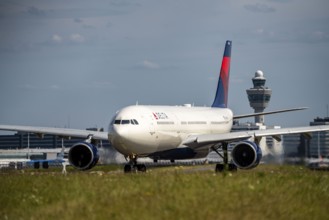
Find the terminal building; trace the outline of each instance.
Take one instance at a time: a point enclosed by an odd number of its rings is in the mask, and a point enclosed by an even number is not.
[[[298,158],[301,162],[306,158],[318,158],[320,157],[325,158],[329,158],[329,131],[323,131],[319,132],[314,132],[311,134],[311,138],[303,135],[304,134],[299,134],[283,135],[283,142],[285,149],[287,159],[288,158]],[[320,118],[318,117],[311,122],[310,121],[310,126],[329,125],[329,117]]]
[[[70,147],[74,144],[81,141],[85,141],[84,140],[83,138],[78,138],[72,137],[68,139],[66,138],[61,138],[57,136],[53,135],[45,134],[41,137],[38,135],[31,133],[22,132],[18,132],[12,135],[1,135],[0,138],[0,150],[5,149],[11,149],[13,150],[18,149],[33,148],[42,149],[46,149],[61,148],[62,144],[66,147]],[[109,147],[109,142],[107,141],[102,141],[102,145],[105,147]],[[89,130],[96,130],[93,128],[91,129],[86,129]]]
[[[35,160],[52,159],[58,155],[62,149],[63,145],[65,154],[66,154],[71,146],[77,143],[85,140],[86,139],[73,137],[69,138],[64,138],[53,135],[45,134],[41,136],[32,133],[19,132],[9,135],[0,135],[0,159],[31,159]],[[117,152],[112,148],[107,140],[104,140],[99,143],[100,157],[100,162],[107,163],[112,163],[115,161],[115,157],[117,157]],[[91,128],[86,130],[97,130],[93,128]]]

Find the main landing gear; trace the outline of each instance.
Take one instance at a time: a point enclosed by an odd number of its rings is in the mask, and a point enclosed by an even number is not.
[[[213,147],[211,148],[223,159],[223,163],[216,164],[215,171],[216,172],[222,172],[226,170],[229,171],[233,172],[237,171],[237,167],[236,165],[232,163],[228,163],[228,143],[224,142],[226,143],[222,143],[222,144],[219,148],[222,148],[223,154],[223,156],[218,150],[218,148]]]
[[[225,164],[216,164],[215,171],[216,172],[222,172],[226,170],[232,172],[238,171],[237,170],[237,168],[235,164],[231,163],[227,164],[225,167]]]
[[[129,163],[124,166],[124,173],[128,173],[140,171],[138,172],[146,172],[147,169],[146,168],[145,164],[137,164],[137,157],[135,156],[129,156]]]

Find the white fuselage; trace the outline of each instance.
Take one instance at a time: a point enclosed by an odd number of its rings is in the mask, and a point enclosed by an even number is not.
[[[181,148],[185,147],[182,143],[191,135],[201,134],[222,133],[230,132],[232,127],[233,115],[232,110],[225,108],[195,107],[184,106],[129,106],[124,108],[117,113],[109,127],[109,140],[115,149],[126,156],[147,156],[157,152],[161,152],[177,148]]]

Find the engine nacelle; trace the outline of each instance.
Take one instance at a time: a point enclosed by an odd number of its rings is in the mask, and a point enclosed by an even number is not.
[[[80,142],[75,144],[70,148],[68,155],[68,159],[71,165],[78,169],[83,170],[85,170],[90,169],[96,165],[99,159],[99,155],[98,151],[96,147],[90,143],[84,142]]]
[[[261,149],[256,143],[248,141],[241,141],[236,144],[233,148],[231,154],[233,162],[238,168],[243,169],[250,169],[256,167],[259,163],[262,157],[262,153]]]

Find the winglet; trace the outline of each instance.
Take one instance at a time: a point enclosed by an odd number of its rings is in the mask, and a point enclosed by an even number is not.
[[[219,79],[218,82],[216,94],[212,107],[225,108],[227,108],[228,97],[229,77],[230,67],[231,53],[232,41],[226,41],[226,43],[222,62]]]

